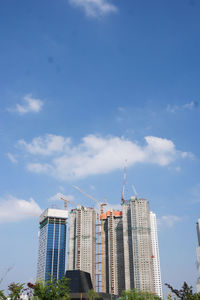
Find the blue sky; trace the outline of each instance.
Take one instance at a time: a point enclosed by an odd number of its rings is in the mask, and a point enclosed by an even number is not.
[[[1,289],[12,281],[27,282],[34,279],[36,271],[38,240],[38,216],[42,210],[52,205],[63,206],[56,196],[59,192],[84,205],[95,205],[91,201],[72,188],[73,183],[100,200],[106,197],[110,205],[119,207],[123,181],[123,167],[127,159],[128,198],[132,193],[131,185],[134,184],[139,196],[148,199],[151,208],[157,215],[159,226],[159,239],[162,279],[163,283],[167,282],[178,288],[186,281],[195,287],[198,274],[196,266],[196,250],[197,240],[195,224],[200,215],[199,207],[200,201],[200,162],[199,158],[200,100],[200,41],[199,37],[200,25],[200,2],[196,0],[125,0],[42,0],[18,1],[9,0],[0,2],[0,165],[0,234],[1,240],[0,255],[1,259],[0,270],[1,277],[9,267],[13,267],[2,282]]]

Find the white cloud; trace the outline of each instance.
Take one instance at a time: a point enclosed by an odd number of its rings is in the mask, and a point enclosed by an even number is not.
[[[166,109],[167,111],[167,112],[171,113],[175,113],[181,108],[179,106],[175,105],[168,105]]]
[[[164,166],[168,165],[174,160],[175,160],[177,152],[174,144],[171,140],[150,136],[147,137],[145,137],[147,144],[145,151],[147,156],[147,160],[150,162],[158,164],[162,166]]]
[[[94,191],[95,189],[96,191],[96,187],[94,185],[90,185],[90,189]]]
[[[17,164],[18,162],[14,155],[10,153],[7,153],[7,156],[12,163]]]
[[[52,170],[52,166],[48,164],[34,163],[29,163],[27,166],[27,168],[28,170],[33,172],[36,173],[51,173],[53,169]]]
[[[116,109],[121,113],[122,113],[126,112],[126,108],[121,106]]]
[[[167,111],[167,112],[171,113],[175,113],[182,110],[193,110],[193,109],[198,107],[198,102],[194,101],[190,101],[192,102],[189,102],[179,106],[177,105],[168,105],[166,109]]]
[[[42,100],[34,98],[33,98],[31,94],[28,94],[24,96],[23,101],[25,103],[21,104],[17,103],[15,108],[14,109],[10,108],[7,110],[11,111],[15,111],[22,115],[29,113],[37,113],[41,111],[43,104],[44,104]]]
[[[176,172],[180,172],[181,171],[181,167],[180,166],[176,166],[175,169]]]
[[[191,110],[198,106],[198,102],[194,101],[190,101],[192,102],[187,103],[182,106],[184,108],[182,109],[187,109]]]
[[[53,134],[48,134],[43,137],[40,137],[34,138],[32,142],[28,144],[23,139],[18,141],[18,145],[22,147],[27,151],[32,154],[37,155],[37,154],[42,155],[51,155],[57,153],[58,153],[69,150],[69,146],[71,142],[70,138],[65,138],[61,136],[51,135]]]
[[[116,6],[108,2],[110,1],[107,0],[69,0],[69,3],[74,6],[82,8],[85,12],[87,16],[92,17],[99,18],[97,17],[103,16],[107,14],[114,13],[118,10]]]
[[[96,135],[89,135],[83,138],[79,145],[72,145],[70,139],[52,135],[36,138],[30,143],[20,141],[19,143],[29,154],[34,155],[34,159],[38,160],[35,162],[28,162],[27,166],[28,170],[37,173],[43,173],[48,174],[62,180],[66,180],[82,178],[92,175],[108,173],[117,169],[123,168],[126,159],[128,162],[128,166],[132,166],[137,163],[150,163],[162,166],[167,166],[178,158],[182,158],[182,152],[177,150],[173,142],[170,140],[162,138],[150,136],[145,137],[146,144],[142,146],[135,142],[123,138],[110,136],[104,138]],[[59,145],[50,146],[55,140],[61,141]]]
[[[180,217],[173,215],[168,215],[164,216],[160,217],[162,218],[158,218],[158,225],[159,227],[164,226],[171,228],[176,224],[174,223],[180,222],[182,219]]]
[[[8,199],[0,199],[0,223],[13,222],[33,217],[38,216],[40,215],[42,211],[38,204],[35,202],[33,198],[29,198],[31,199],[29,201],[21,199],[16,198],[10,195],[6,198]]]
[[[189,152],[182,152],[181,154],[182,158],[187,158],[194,159],[195,157],[193,153]]]

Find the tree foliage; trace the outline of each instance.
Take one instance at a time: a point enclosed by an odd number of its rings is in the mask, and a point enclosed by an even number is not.
[[[138,291],[136,289],[132,289],[134,290],[123,291],[121,299],[124,300],[160,300],[162,299],[158,296],[152,293],[148,292]]]
[[[172,293],[176,295],[179,299],[186,300],[198,300],[198,299],[200,300],[200,293],[193,293],[193,287],[188,285],[185,281],[181,289],[180,290],[176,289],[175,289],[169,284],[165,283],[166,286],[170,289]]]
[[[29,283],[27,284],[28,288],[24,288],[25,284],[13,283],[11,283],[8,287],[8,297],[12,300],[17,300],[21,299],[22,294],[26,294],[28,297],[28,299],[47,300],[70,300],[69,281],[69,279],[64,277],[63,279],[59,280],[54,280],[54,279],[44,282],[36,282],[35,284]],[[0,290],[0,300],[6,300],[7,296],[5,295],[3,290]]]
[[[70,298],[69,292],[70,294],[69,285],[69,279],[64,277],[60,280],[58,280],[52,279],[48,281],[44,282],[36,282],[36,284],[28,283],[28,287],[32,289],[33,291],[33,296],[38,297],[39,300],[69,300]]]
[[[24,290],[24,284],[16,283],[11,283],[8,287],[8,297],[12,300],[16,300],[20,299],[20,297]],[[0,300],[5,300],[7,299],[7,295],[6,297],[3,290],[1,290],[0,293]]]
[[[91,300],[95,300],[99,298],[99,296],[97,292],[93,290],[89,290],[88,293],[88,299]]]
[[[4,295],[4,291],[2,290],[0,290],[0,300],[6,300],[8,298]]]

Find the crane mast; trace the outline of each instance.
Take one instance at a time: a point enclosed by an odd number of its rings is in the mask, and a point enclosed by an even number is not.
[[[79,205],[74,201],[70,200],[65,197],[60,197],[60,199],[64,201],[64,207],[66,211],[67,209],[67,203],[71,203],[77,205]]]

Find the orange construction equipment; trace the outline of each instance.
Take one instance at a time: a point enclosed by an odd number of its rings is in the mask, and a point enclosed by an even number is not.
[[[59,198],[64,201],[64,207],[66,211],[67,209],[67,204],[68,202],[73,204],[78,205],[75,201],[69,200],[67,198],[61,197]]]

